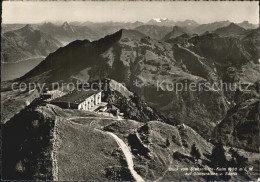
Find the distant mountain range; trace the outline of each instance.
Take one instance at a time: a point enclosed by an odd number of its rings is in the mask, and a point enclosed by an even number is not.
[[[211,32],[217,29],[228,25],[233,22],[227,21],[222,21],[205,24],[200,24],[192,20],[176,21],[170,20],[167,18],[154,18],[145,23],[139,21],[133,22],[111,22],[113,21],[107,22],[97,23],[89,21],[83,22],[74,21],[72,22],[45,22],[36,24],[32,24],[33,27],[39,27],[40,30],[46,31],[46,33],[50,32],[54,33],[54,27],[61,30],[56,30],[58,36],[60,31],[62,31],[62,26],[68,27],[67,31],[72,28],[73,28],[76,33],[75,37],[79,36],[80,38],[84,38],[92,40],[102,38],[98,36],[104,36],[115,32],[123,28],[126,29],[133,29],[139,26],[144,25],[153,25],[169,27],[177,26],[186,28],[193,31],[194,33],[201,34],[207,31]],[[21,28],[26,24],[2,24],[2,32],[4,32]],[[248,29],[254,29],[258,27],[258,25],[249,23],[248,21],[244,21],[236,24],[243,28]],[[78,33],[77,29],[81,29]],[[90,34],[83,35],[87,33]]]
[[[80,27],[71,25],[67,22],[65,22],[61,25],[55,25],[51,23],[45,23],[38,26],[39,30],[41,30],[41,31],[51,35],[55,38],[61,42],[65,45],[72,41],[80,39],[87,39],[92,40],[98,38],[100,38],[101,35],[97,32],[99,31],[94,31],[91,29],[87,27]]]
[[[196,22],[192,20],[178,21],[174,22],[176,21],[169,20],[168,18],[155,18],[150,20],[146,23],[149,25],[153,25],[164,26],[172,27],[175,26],[186,27],[190,29],[192,29],[198,26],[199,24]]]
[[[65,22],[61,25],[55,25],[51,23],[46,23],[39,25],[39,29],[44,32],[51,35],[61,42],[65,45],[75,40],[82,40],[87,39],[93,41],[93,40],[97,40],[105,36],[106,35],[114,33],[120,29],[122,28],[126,28],[131,29],[141,25],[143,24],[140,22],[129,23],[111,22],[99,23],[85,22],[81,23],[79,22],[75,22],[67,23],[69,22]]]
[[[167,18],[154,18],[150,20],[146,23],[149,25],[153,25],[164,26],[170,26],[170,27],[174,25],[174,21],[170,20]]]
[[[2,37],[1,44],[2,42],[1,58],[2,62],[17,62],[35,57],[45,57],[50,54],[50,53],[55,51],[60,47],[63,45],[57,40],[55,39],[50,35],[42,32],[43,31],[37,30],[30,25],[26,25],[26,26],[20,29],[15,30],[6,32],[2,34],[1,39]]]
[[[230,22],[228,21],[221,21],[219,22],[215,22],[207,24],[204,24],[200,25],[193,29],[194,32],[200,34],[202,34],[208,31],[209,32],[213,31],[219,28],[224,27],[230,24]]]

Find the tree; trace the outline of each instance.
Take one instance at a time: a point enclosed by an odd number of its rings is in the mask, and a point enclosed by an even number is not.
[[[225,150],[222,144],[220,143],[216,143],[213,149],[211,156],[211,164],[214,169],[214,170],[218,175],[212,178],[216,178],[209,181],[228,181],[232,178],[230,176],[226,174],[227,170],[224,170],[216,171],[217,168],[222,168],[227,169],[228,165],[228,162],[225,155]]]
[[[227,167],[227,160],[225,155],[225,151],[222,144],[220,143],[216,143],[211,155],[211,161],[213,166],[216,167]]]
[[[231,158],[232,156],[231,162],[230,162],[232,167],[241,168],[246,166],[246,162],[249,160],[247,158],[239,154],[238,151],[232,148],[231,147],[229,151],[231,154]]]
[[[195,143],[194,143],[191,148],[191,155],[197,159],[197,160],[201,157],[201,153],[197,147],[196,147]]]

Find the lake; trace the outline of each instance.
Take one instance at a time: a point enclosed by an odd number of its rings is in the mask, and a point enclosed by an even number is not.
[[[1,80],[4,81],[5,81],[17,78],[23,76],[23,75],[31,70],[39,64],[45,58],[39,57],[41,58],[34,58],[23,61],[16,63],[1,63]]]

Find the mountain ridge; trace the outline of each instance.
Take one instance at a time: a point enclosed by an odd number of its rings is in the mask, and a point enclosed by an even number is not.
[[[238,25],[234,23],[230,23],[229,25],[221,28],[216,29],[214,32],[221,35],[239,35],[245,32],[246,30]]]
[[[167,41],[165,42],[170,41],[175,38],[184,34],[190,35],[193,33],[191,32],[184,27],[174,26],[172,29],[172,31],[165,35],[162,40]]]

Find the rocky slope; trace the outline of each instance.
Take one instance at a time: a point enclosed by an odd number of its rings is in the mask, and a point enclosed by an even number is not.
[[[196,36],[196,34],[190,35],[186,34],[188,33],[184,33],[180,35],[175,37],[176,38],[173,38],[165,40],[164,41],[168,43],[175,44],[181,44],[188,43],[187,40],[189,40],[192,36]]]
[[[229,110],[226,116],[216,127],[214,133],[214,137],[217,141],[221,141],[223,144],[240,148],[243,148],[252,151],[259,152],[259,136],[258,138],[259,130],[259,122],[260,124],[259,117],[259,82],[257,82],[248,88],[246,92],[240,91],[236,91],[234,98],[236,105]]]
[[[105,131],[113,132],[127,143],[135,157],[134,160],[135,164],[135,168],[144,179],[158,181],[170,181],[174,180],[179,181],[188,181],[193,180],[197,181],[210,180],[219,180],[218,177],[207,175],[202,176],[198,174],[196,170],[190,170],[197,168],[206,168],[202,173],[212,174],[214,170],[206,170],[211,167],[210,157],[213,147],[213,145],[204,139],[192,129],[185,125],[174,126],[155,121],[150,121],[142,125],[131,120],[126,121],[116,121],[103,127]],[[248,163],[245,165],[251,165],[259,169],[257,166],[257,160],[255,157],[259,154],[247,152],[240,150],[240,155],[248,157]],[[231,181],[250,179],[255,179],[258,173],[257,171],[244,175],[233,176],[227,178]],[[195,144],[202,155],[199,161],[196,161],[190,154],[191,146]],[[231,156],[227,149],[224,155]],[[187,168],[184,170],[180,168]]]
[[[253,84],[258,78],[259,72],[257,71],[257,67],[258,63],[256,58],[257,54],[251,50],[257,49],[256,45],[254,45],[255,39],[248,40],[252,46],[248,46],[243,40],[240,40],[240,37],[235,37],[231,36],[227,37],[222,37],[216,34],[206,34],[198,37],[194,37],[189,40],[190,45],[189,43],[186,47],[192,50],[196,53],[205,58],[209,61],[212,66],[216,68],[217,74],[223,81],[228,82],[236,82],[240,80],[247,81]],[[248,69],[252,70],[256,74],[255,76],[251,75],[248,79],[245,72]]]
[[[172,123],[169,119],[165,117],[159,112],[152,107],[146,102],[140,98],[137,94],[135,94],[127,89],[128,88],[124,87],[119,83],[113,80],[105,80],[106,84],[107,83],[108,87],[104,93],[104,95],[103,100],[107,102],[108,104],[116,106],[120,111],[122,113],[124,113],[124,116],[129,119],[135,120],[141,122],[147,122],[153,120],[155,120],[167,123]]]
[[[185,125],[175,127],[170,125],[164,124],[160,122],[156,121],[151,121],[143,125],[139,125],[131,120],[126,122],[118,121],[104,127],[104,130],[114,132],[126,142],[127,142],[130,147],[132,152],[135,156],[135,160],[134,161],[136,166],[135,168],[139,171],[141,176],[148,180],[156,180],[161,181],[170,180],[184,180],[184,173],[180,171],[171,171],[171,169],[176,168],[178,163],[178,168],[192,166],[200,166],[200,164],[196,164],[192,157],[190,155],[190,147],[195,143],[205,155],[212,150],[212,145],[208,143],[192,129]],[[190,178],[194,180],[202,180],[202,178],[194,176]],[[181,158],[175,157],[175,154],[180,154],[181,152],[182,156]],[[201,157],[205,160],[208,160],[204,157]],[[189,140],[193,137],[193,141]]]
[[[229,110],[226,117],[222,121],[215,129],[214,133],[216,140],[220,141],[224,144],[230,146],[247,149],[247,150],[252,151],[259,152],[259,136],[258,138],[259,130],[259,125],[260,121],[258,111],[259,113],[259,102],[257,98],[253,100],[248,100],[242,103],[237,105]]]
[[[1,37],[2,48],[1,55],[2,62],[16,62],[28,59],[28,58],[37,57],[47,56],[50,53],[56,51],[60,46],[61,48],[62,44],[51,36],[44,33],[36,29],[29,25],[26,25],[26,26],[20,29],[3,33]]]
[[[259,56],[260,48],[260,31],[259,33],[260,28],[259,27],[255,29],[254,29],[244,32],[241,36],[241,38],[245,46],[251,48],[247,50],[249,51],[252,55],[255,55],[254,59],[257,60]]]

